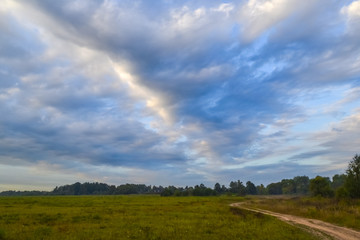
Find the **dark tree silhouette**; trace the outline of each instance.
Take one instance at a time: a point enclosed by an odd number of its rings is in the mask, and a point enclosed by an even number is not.
[[[345,187],[348,192],[349,196],[353,198],[360,198],[360,156],[356,154],[350,162],[346,171],[347,175],[346,181],[345,183]]]

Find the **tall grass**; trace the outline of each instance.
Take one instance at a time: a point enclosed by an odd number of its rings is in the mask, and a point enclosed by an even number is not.
[[[316,239],[312,235],[271,217],[229,207],[229,203],[243,200],[235,197],[172,197],[166,198],[155,196],[49,196],[45,197],[6,197],[0,198],[0,239],[155,239],[266,239]]]
[[[247,200],[246,203],[250,206],[264,209],[277,212],[317,219],[358,230],[360,230],[360,200],[344,199],[340,200],[328,198],[314,197],[300,197],[288,198],[290,197],[282,198],[268,198],[254,197]]]

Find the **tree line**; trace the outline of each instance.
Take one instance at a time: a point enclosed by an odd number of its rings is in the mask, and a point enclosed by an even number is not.
[[[239,180],[230,182],[228,187],[217,182],[213,188],[206,187],[204,184],[196,185],[193,187],[180,187],[170,186],[166,187],[160,186],[154,186],[142,184],[123,184],[118,186],[95,182],[93,183],[86,182],[82,183],[77,182],[73,184],[56,187],[51,192],[41,191],[5,191],[0,193],[0,196],[23,196],[46,195],[115,195],[138,194],[159,194],[162,196],[214,196],[223,194],[244,196],[247,195],[273,195],[288,194],[307,195],[327,197],[334,197],[343,198],[347,197],[354,198],[360,198],[360,156],[356,154],[349,164],[345,174],[335,174],[332,178],[317,176],[312,179],[306,176],[297,176],[291,179],[284,179],[278,182],[268,184],[266,187],[262,184],[257,186],[249,180],[245,184]]]

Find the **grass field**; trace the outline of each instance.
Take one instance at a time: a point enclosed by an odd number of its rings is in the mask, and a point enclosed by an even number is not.
[[[236,197],[174,197],[144,196],[49,196],[45,197],[0,197],[0,239],[144,239],[254,239],[316,239],[311,235],[272,217],[252,213],[247,211],[229,207],[230,203],[244,200]]]
[[[360,200],[353,200],[347,199],[339,200],[327,198],[301,197],[252,197],[246,199],[247,206],[249,206],[264,209],[276,212],[312,218],[321,220],[357,230],[360,230]]]

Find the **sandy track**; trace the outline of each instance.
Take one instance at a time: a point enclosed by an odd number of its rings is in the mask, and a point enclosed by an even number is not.
[[[250,211],[260,213],[276,217],[281,220],[288,223],[293,225],[297,225],[302,228],[311,232],[319,236],[320,239],[328,239],[349,240],[360,240],[360,232],[350,229],[342,227],[337,226],[329,223],[318,220],[313,219],[309,219],[296,216],[278,213],[260,209],[254,209],[246,207],[243,203],[234,203],[229,205],[233,207],[238,207]]]

